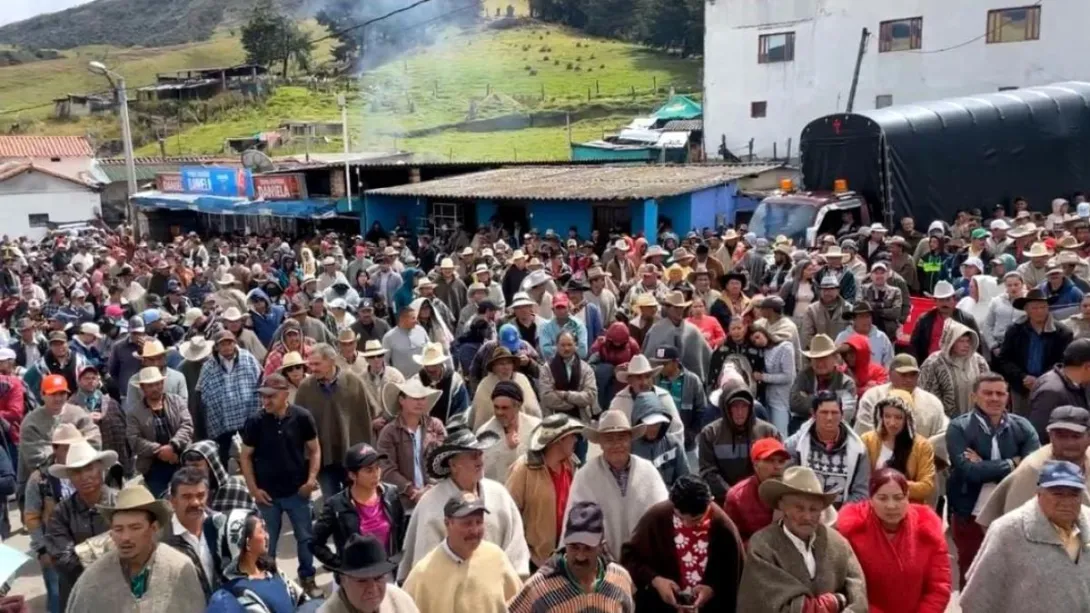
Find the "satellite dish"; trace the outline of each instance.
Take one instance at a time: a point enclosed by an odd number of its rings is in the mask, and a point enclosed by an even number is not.
[[[245,168],[258,173],[271,172],[275,170],[275,166],[270,158],[262,152],[256,149],[250,149],[243,152],[241,156],[241,163]]]

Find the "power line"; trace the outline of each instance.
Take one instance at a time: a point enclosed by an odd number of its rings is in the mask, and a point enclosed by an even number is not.
[[[418,0],[411,4],[357,24],[339,30],[318,38],[307,40],[311,45],[331,39],[352,31],[361,28],[380,22],[434,0]],[[53,101],[9,110],[0,110],[0,116],[15,114],[46,108],[53,106]],[[442,18],[474,7],[474,2],[460,8],[449,11],[429,20],[400,29],[399,31],[418,27],[438,20]],[[98,96],[115,93],[113,88],[85,94],[87,96]],[[156,85],[156,81],[148,84],[126,88],[135,90]]]

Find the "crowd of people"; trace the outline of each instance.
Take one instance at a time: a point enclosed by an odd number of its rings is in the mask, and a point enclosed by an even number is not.
[[[0,494],[14,497],[46,587],[48,613],[104,611],[385,613],[643,611],[944,612],[958,589],[963,611],[1083,610],[1090,599],[1090,538],[1090,295],[1090,205],[1080,199],[1035,217],[1023,200],[985,220],[974,210],[918,233],[909,217],[894,234],[880,224],[861,227],[845,212],[842,229],[808,246],[735,228],[645,237],[618,232],[509,234],[496,224],[452,232],[440,242],[373,227],[365,236],[176,236],[167,243],[137,242],[123,229],[52,235],[39,243],[4,238],[0,271],[0,421]],[[291,526],[299,573],[289,578],[276,563],[285,515]],[[913,304],[934,304],[904,333]],[[319,565],[336,578],[331,588],[318,587]]]

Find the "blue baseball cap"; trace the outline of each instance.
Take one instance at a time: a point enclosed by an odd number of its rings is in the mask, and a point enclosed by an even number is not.
[[[160,321],[162,317],[160,311],[157,309],[148,309],[143,311],[141,315],[145,325],[148,325]]]
[[[516,327],[512,324],[504,324],[499,331],[499,341],[500,345],[506,348],[513,353],[517,353],[521,347],[521,337]]]
[[[1046,461],[1038,478],[1038,487],[1048,489],[1065,487],[1066,488],[1083,489],[1087,486],[1085,476],[1078,466],[1073,463],[1065,461]]]

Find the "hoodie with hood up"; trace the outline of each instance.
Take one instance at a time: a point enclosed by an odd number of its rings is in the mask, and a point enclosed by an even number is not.
[[[395,316],[404,308],[410,306],[414,299],[415,281],[420,272],[417,268],[408,267],[400,273],[402,282],[393,295],[393,313]]]
[[[217,444],[210,439],[193,443],[187,448],[185,453],[195,452],[203,456],[209,467],[208,475],[209,483],[208,508],[220,513],[229,514],[234,510],[253,511],[259,510],[247,488],[244,479],[240,476],[229,476],[219,457]]]
[[[337,298],[344,299],[352,314],[356,312],[360,301],[359,293],[353,289],[344,273],[338,272],[336,278],[332,284],[323,291],[323,296],[327,305]]]
[[[660,425],[657,435],[652,440],[642,435],[632,441],[631,453],[651,462],[659,472],[667,488],[671,487],[675,480],[691,473],[691,470],[684,447],[674,439],[667,437],[667,428],[673,418],[655,392],[643,392],[637,396],[634,402],[631,421],[634,427],[639,425],[656,423]]]
[[[921,365],[918,387],[930,392],[940,399],[947,414],[951,418],[971,411],[973,406],[971,395],[973,383],[980,374],[989,370],[986,360],[976,352],[980,342],[978,334],[969,327],[952,319],[948,319],[945,323],[940,338],[940,351],[929,356]],[[956,357],[951,352],[956,341],[966,335],[970,337],[971,353],[964,357]]]
[[[888,382],[888,373],[886,369],[873,361],[869,341],[865,336],[854,332],[843,342],[853,350],[855,363],[854,367],[848,367],[856,384],[858,397],[862,396],[868,389]]]
[[[774,425],[755,417],[753,409],[755,399],[749,390],[739,385],[729,383],[720,395],[719,407],[722,417],[704,427],[698,437],[698,451],[700,474],[709,485],[714,499],[722,502],[731,486],[755,473],[750,457],[750,447],[756,441],[763,438],[781,438]],[[730,417],[729,408],[736,399],[748,403],[748,409],[744,423],[738,426]]]
[[[287,316],[284,307],[273,303],[265,291],[259,288],[250,291],[247,295],[247,301],[252,302],[256,300],[264,301],[267,305],[266,314],[261,314],[251,308],[249,312],[252,329],[265,348],[269,347],[272,342],[276,332]]]

